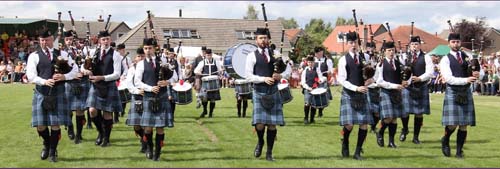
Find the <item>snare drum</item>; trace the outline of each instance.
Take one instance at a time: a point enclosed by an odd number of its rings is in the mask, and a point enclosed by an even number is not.
[[[246,78],[245,72],[246,66],[246,59],[248,54],[257,50],[257,46],[253,44],[249,43],[240,43],[228,49],[224,58],[224,65],[225,69],[230,76],[236,79],[242,79]]]
[[[212,76],[206,76],[201,78],[202,82],[202,88],[203,88],[207,91],[218,91],[220,89],[220,85],[218,76],[214,75],[210,75]]]
[[[236,79],[234,83],[235,85],[235,89],[237,93],[241,95],[246,94],[248,94],[252,92],[251,83],[250,84],[247,80],[241,79],[237,79],[237,81]]]
[[[293,100],[293,96],[291,94],[290,87],[289,89],[289,84],[287,83],[283,84],[278,84],[278,89],[280,93],[281,97],[283,101],[283,104],[287,103]]]
[[[311,106],[315,108],[323,108],[328,106],[329,104],[328,99],[329,101],[328,94],[328,93],[326,89],[324,88],[315,88],[317,89],[313,89],[310,93],[311,93]]]
[[[119,90],[119,92],[120,98],[122,103],[126,103],[130,102],[131,98],[131,96],[130,92],[126,89],[122,90]]]
[[[174,97],[176,104],[183,105],[184,105],[188,104],[192,102],[192,85],[189,83],[184,82],[182,85],[179,83],[175,84],[172,89],[174,90]]]

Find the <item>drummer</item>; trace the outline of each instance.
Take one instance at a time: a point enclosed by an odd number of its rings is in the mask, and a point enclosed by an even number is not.
[[[248,99],[251,99],[252,95],[252,93],[244,93],[246,94],[240,93],[238,91],[236,86],[235,89],[235,95],[237,102],[237,114],[239,118],[241,117],[245,118],[246,116],[246,112],[248,105]],[[247,80],[241,79],[237,79],[239,80],[235,80],[235,85],[237,85],[236,81],[237,82],[242,81],[242,82]],[[243,103],[243,114],[241,114],[242,106]]]
[[[173,70],[173,76],[169,79],[169,83],[174,84],[179,82],[179,80],[183,79],[183,75],[180,70],[180,64],[178,60],[177,61],[177,56],[175,53],[173,48],[169,48],[168,51],[167,58],[167,62],[172,70]],[[171,104],[172,110],[172,116],[173,118],[176,116],[174,116],[176,105],[175,99],[170,96],[169,99]],[[174,86],[172,85],[168,86],[170,87]]]
[[[203,77],[213,76],[217,77],[215,81],[218,81],[218,76],[222,70],[221,63],[212,57],[212,51],[211,49],[207,49],[205,53],[206,53],[205,58],[200,62],[198,64],[194,70],[195,74]],[[203,84],[204,83],[209,83],[209,81],[202,81],[202,87],[200,91],[203,108],[203,112],[200,114],[200,118],[201,118],[205,117],[207,113],[207,109],[208,101],[210,101],[210,107],[209,118],[212,118],[214,109],[215,107],[215,101],[220,100],[221,100],[220,92],[219,90],[213,91],[206,91],[206,89]]]
[[[319,68],[315,66],[315,64],[314,57],[310,56],[306,58],[307,62],[307,67],[302,71],[301,80],[301,84],[303,88],[304,100],[304,124],[315,123],[314,119],[316,111],[316,108],[312,107],[311,104],[311,94],[310,92],[314,89],[319,87],[319,84],[325,81]],[[310,111],[310,121],[308,120],[309,114]]]

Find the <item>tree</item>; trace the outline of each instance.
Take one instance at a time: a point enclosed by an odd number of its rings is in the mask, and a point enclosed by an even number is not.
[[[299,26],[296,20],[292,17],[292,18],[288,20],[283,17],[278,17],[277,20],[279,20],[282,24],[285,30],[286,29],[297,29]]]
[[[486,18],[487,17],[476,17],[476,21],[474,22],[468,21],[464,19],[454,25],[455,32],[459,33],[461,36],[462,46],[469,49],[472,49],[472,39],[474,39],[474,48],[479,50],[481,43],[481,41],[484,41],[483,48],[490,45],[488,44],[490,41],[487,37],[483,36],[487,29]]]
[[[246,16],[243,16],[243,19],[250,20],[258,20],[258,11],[256,11],[254,6],[250,4],[249,4],[247,9]]]
[[[339,16],[336,21],[335,26],[348,25],[354,25],[354,20],[353,18],[349,19],[345,19],[345,18]]]
[[[310,22],[306,25],[304,30],[306,35],[302,36],[298,42],[297,43],[296,48],[298,49],[297,53],[291,56],[291,57],[295,62],[300,61],[301,57],[305,57],[313,52],[314,52],[314,48],[318,46],[323,46],[322,43],[330,33],[332,30],[331,23],[326,23],[321,19],[316,19],[312,18]],[[325,49],[325,55],[328,56],[329,54]]]

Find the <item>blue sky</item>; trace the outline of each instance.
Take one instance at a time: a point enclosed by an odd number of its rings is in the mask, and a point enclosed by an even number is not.
[[[395,28],[402,24],[409,25],[412,20],[416,26],[432,33],[448,28],[446,20],[450,19],[455,22],[463,19],[474,20],[476,16],[485,16],[489,25],[500,29],[500,2],[486,1],[370,1],[296,1],[289,2],[283,1],[274,1],[272,2],[265,2],[268,18],[273,19],[282,16],[286,18],[295,18],[303,28],[311,18],[320,18],[333,24],[338,16],[352,18],[352,8],[356,9],[358,19],[362,18],[366,23],[383,23],[387,21],[391,23],[391,28]],[[163,2],[155,1],[144,2],[136,1],[54,1],[47,2],[29,1],[4,1],[0,7],[0,16],[11,18],[17,16],[21,18],[46,18],[57,19],[57,12],[61,11],[65,20],[70,19],[66,11],[71,10],[76,21],[85,16],[85,20],[96,20],[101,13],[105,18],[108,14],[112,14],[112,21],[125,21],[131,28],[146,17],[146,10],[151,10],[156,16],[169,17],[177,17],[179,8],[183,8],[183,17],[224,18],[242,18],[249,4],[255,5],[259,13],[262,1],[167,1]],[[262,19],[262,13],[259,14],[259,19]]]

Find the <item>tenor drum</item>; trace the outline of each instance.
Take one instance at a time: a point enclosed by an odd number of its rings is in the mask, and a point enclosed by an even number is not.
[[[283,84],[282,82],[282,84],[278,84],[278,89],[284,104],[289,102],[293,100],[293,96],[291,94],[290,87],[289,89],[289,84],[287,83]]]
[[[220,89],[220,85],[218,76],[214,75],[210,76],[206,76],[201,78],[202,82],[202,88],[203,88],[207,91],[216,91]]]
[[[237,81],[236,79],[234,83],[235,85],[235,89],[237,93],[241,95],[244,94],[248,94],[252,92],[251,83],[250,84],[247,80],[241,79],[237,79]]]
[[[189,83],[183,82],[185,83],[178,83],[174,85],[172,89],[174,90],[174,96],[176,104],[183,105],[184,105],[188,104],[192,102],[192,85]]]
[[[240,43],[228,49],[224,58],[224,65],[225,69],[230,76],[236,79],[242,79],[246,78],[245,72],[246,66],[246,62],[247,56],[248,54],[257,50],[257,46],[253,44],[247,43]]]
[[[311,106],[315,108],[322,108],[327,107],[329,103],[328,94],[327,90],[324,88],[316,88],[311,91]]]

